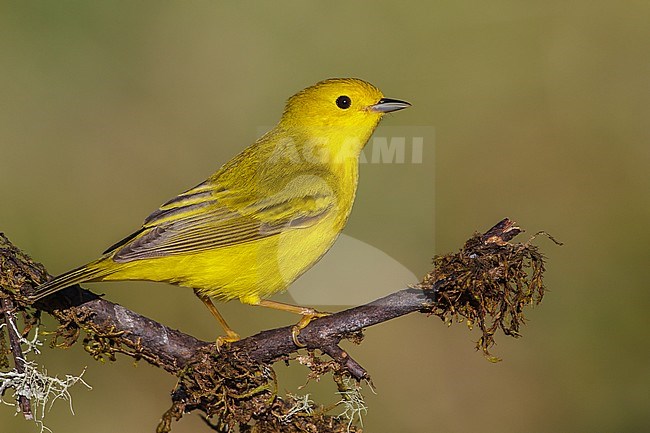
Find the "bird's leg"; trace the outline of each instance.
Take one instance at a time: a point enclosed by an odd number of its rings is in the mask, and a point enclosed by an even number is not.
[[[226,336],[219,336],[216,341],[217,347],[221,347],[224,343],[228,342],[228,343],[237,341],[241,338],[227,323],[223,317],[218,311],[214,304],[209,297],[201,293],[195,289],[194,292],[196,295],[204,304],[221,325],[226,333]]]
[[[256,305],[302,315],[301,319],[292,329],[292,338],[297,347],[306,347],[298,340],[298,336],[301,330],[305,328],[313,319],[325,317],[332,313],[320,312],[312,308],[305,307],[267,300],[260,300],[253,305]]]

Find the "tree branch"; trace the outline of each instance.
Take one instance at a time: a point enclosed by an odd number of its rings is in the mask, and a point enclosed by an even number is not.
[[[481,347],[486,353],[495,330],[500,327],[506,334],[516,335],[521,306],[541,299],[543,263],[541,255],[534,247],[527,244],[512,245],[507,242],[522,231],[511,220],[504,219],[482,235],[474,235],[457,255],[442,256],[448,263],[439,269],[435,269],[416,287],[406,288],[364,305],[348,309],[313,321],[300,332],[299,339],[308,350],[319,350],[335,360],[337,374],[346,373],[358,380],[369,380],[368,372],[338,345],[343,338],[360,340],[362,329],[414,312],[434,313],[447,321],[459,314],[479,325],[484,335]],[[38,302],[35,307],[51,314],[62,324],[57,332],[57,344],[70,345],[76,341],[82,328],[86,332],[85,347],[95,358],[114,357],[116,352],[144,360],[169,372],[182,376],[189,366],[216,362],[214,343],[199,340],[104,299],[78,286],[74,286]],[[48,278],[46,270],[12,245],[4,235],[0,234],[0,284],[6,294],[9,290],[17,302],[26,308],[25,297],[34,287]],[[223,361],[225,355],[233,355],[241,364],[244,354],[247,360],[262,365],[268,365],[301,349],[292,340],[292,326],[261,332],[222,348],[218,356]],[[200,408],[211,416],[223,401],[188,398],[190,384],[180,384],[174,394],[175,405],[182,401],[182,407],[172,407],[160,427],[165,432],[172,417],[179,418],[183,411]],[[531,276],[504,269],[515,259],[540,263]],[[517,291],[515,300],[500,288],[510,288],[512,277],[522,279],[515,286],[527,290],[528,294]],[[480,269],[484,279],[466,279],[468,269],[473,276]],[[512,306],[515,325],[511,330],[512,317],[507,317]],[[485,316],[493,315],[493,323],[486,322]],[[255,390],[268,386],[257,384]]]

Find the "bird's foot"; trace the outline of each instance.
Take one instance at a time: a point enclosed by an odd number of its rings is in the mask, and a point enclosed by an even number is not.
[[[324,312],[320,312],[313,309],[306,309],[302,313],[302,318],[297,324],[292,327],[292,339],[295,345],[299,347],[306,347],[306,345],[299,341],[298,336],[301,330],[308,326],[311,321],[315,319],[325,317],[331,315],[331,313]]]
[[[216,341],[217,351],[220,352],[221,347],[225,344],[227,344],[235,342],[240,340],[241,339],[240,335],[235,332],[231,330],[226,330],[226,335],[217,337]]]

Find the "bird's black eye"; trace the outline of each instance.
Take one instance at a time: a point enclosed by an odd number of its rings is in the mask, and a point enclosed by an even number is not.
[[[336,104],[339,108],[344,109],[345,109],[349,108],[351,104],[351,100],[348,96],[342,95],[343,96],[339,96],[336,100]]]

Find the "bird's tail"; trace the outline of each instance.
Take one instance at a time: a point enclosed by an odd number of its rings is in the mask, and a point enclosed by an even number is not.
[[[116,271],[116,269],[110,269],[101,265],[101,260],[81,266],[56,277],[55,278],[36,287],[34,293],[28,297],[30,301],[34,302],[61,290],[79,283],[91,281],[96,281]]]

